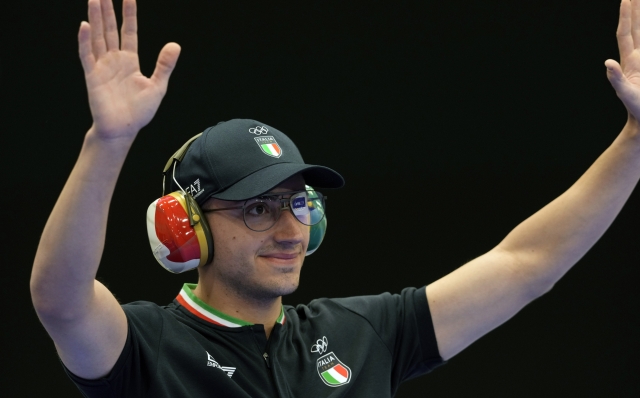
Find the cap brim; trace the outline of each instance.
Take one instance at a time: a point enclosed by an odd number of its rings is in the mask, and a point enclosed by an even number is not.
[[[234,200],[232,201],[244,200],[261,195],[271,190],[292,176],[299,173],[302,174],[306,184],[315,188],[341,188],[344,184],[344,180],[340,174],[329,168],[322,166],[304,164],[288,163],[279,163],[264,168],[253,173],[224,190],[213,194],[209,197],[211,197],[223,200]]]

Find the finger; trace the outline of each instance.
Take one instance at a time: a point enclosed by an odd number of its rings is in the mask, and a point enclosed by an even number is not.
[[[121,37],[122,43],[120,48],[124,51],[128,51],[137,53],[138,49],[137,22],[137,8],[135,0],[124,0],[123,5],[123,23],[121,33]]]
[[[117,28],[117,23],[115,13],[113,6],[112,0],[101,0],[101,8],[104,27],[105,40],[107,49],[107,51],[119,50],[119,40]]]
[[[635,48],[640,48],[640,1],[635,1],[625,0],[625,2],[630,2],[631,12],[631,30]]]
[[[78,35],[79,49],[79,56],[84,70],[86,74],[90,73],[93,68],[95,64],[95,58],[92,50],[91,37],[91,28],[88,23],[83,21],[81,24]]]
[[[104,38],[103,25],[101,7],[99,1],[101,0],[89,0],[88,8],[89,14],[89,22],[91,29],[92,50],[96,59],[100,57],[106,53],[106,44]]]
[[[621,2],[620,9],[619,24],[616,32],[621,62],[624,63],[626,58],[631,54],[634,49],[634,38],[631,33],[631,5],[629,0],[624,0]]]
[[[607,77],[613,87],[619,95],[625,95],[628,88],[626,82],[627,84],[627,80],[622,70],[621,65],[617,62],[613,60],[609,59],[605,63],[607,70]]]
[[[155,70],[151,78],[153,80],[158,84],[165,87],[168,83],[169,78],[174,69],[181,51],[181,49],[179,45],[175,43],[167,43],[161,51],[159,55]]]

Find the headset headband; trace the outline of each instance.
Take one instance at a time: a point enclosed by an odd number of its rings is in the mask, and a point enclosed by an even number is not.
[[[182,192],[186,195],[190,195],[184,191],[180,185],[175,180],[175,169],[176,163],[180,162],[184,157],[189,147],[192,143],[194,141],[202,135],[202,132],[189,139],[187,142],[186,142],[170,157],[165,166],[163,170],[163,189],[162,196],[165,196],[165,184],[166,174],[169,169],[173,167],[173,178],[177,185],[181,188]],[[192,209],[192,205],[191,200],[185,200],[186,207],[191,227],[193,227],[196,223],[200,221],[200,217],[197,212]]]
[[[186,142],[170,157],[165,166],[163,170],[163,185],[162,196],[166,195],[165,194],[165,180],[167,171],[177,162],[181,162],[183,159],[189,147],[192,143],[204,133],[200,133],[189,139],[187,142]],[[174,169],[175,172],[175,166]]]

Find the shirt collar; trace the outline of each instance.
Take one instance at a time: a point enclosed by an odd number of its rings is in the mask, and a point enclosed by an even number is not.
[[[194,315],[206,321],[220,326],[233,327],[249,326],[254,324],[239,319],[223,313],[210,306],[198,298],[193,292],[197,285],[198,284],[193,284],[185,283],[182,288],[176,299],[184,308]],[[286,319],[283,308],[281,306],[281,312],[275,323],[285,324]]]

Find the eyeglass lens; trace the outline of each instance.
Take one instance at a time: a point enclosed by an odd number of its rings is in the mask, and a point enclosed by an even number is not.
[[[323,195],[315,191],[305,191],[292,194],[289,198],[283,198],[277,195],[267,195],[247,200],[244,205],[244,220],[247,227],[255,231],[264,231],[270,228],[276,223],[280,216],[282,211],[288,208],[298,221],[305,225],[311,226],[317,224],[323,219],[325,212]]]

